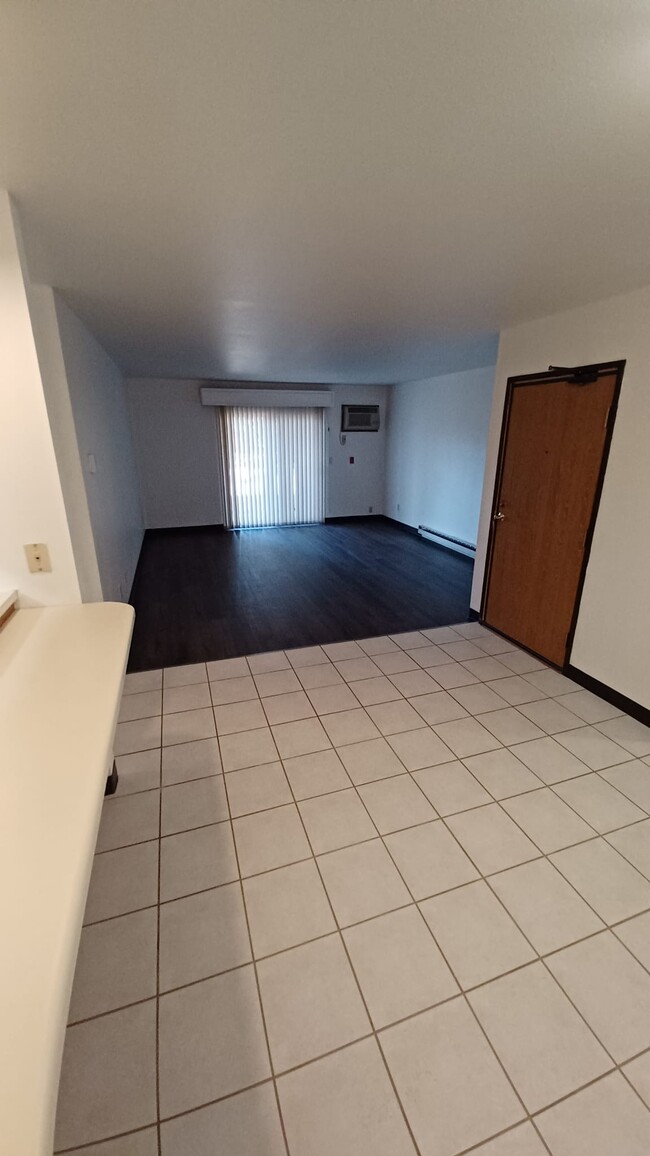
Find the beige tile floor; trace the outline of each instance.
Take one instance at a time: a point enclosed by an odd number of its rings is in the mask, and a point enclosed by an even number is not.
[[[471,1151],[484,1156],[648,1156],[650,1135],[650,730],[475,623],[127,676],[116,742],[120,789],[105,802],[70,1009],[56,1128],[56,1151],[101,1156],[454,1156]]]

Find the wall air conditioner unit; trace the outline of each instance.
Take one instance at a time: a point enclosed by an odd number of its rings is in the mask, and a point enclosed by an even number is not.
[[[380,427],[379,405],[341,405],[341,432],[377,432]]]

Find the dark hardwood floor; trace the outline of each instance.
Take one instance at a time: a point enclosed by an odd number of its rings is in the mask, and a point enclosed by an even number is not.
[[[472,560],[427,542],[378,517],[326,525],[228,532],[216,527],[147,531],[130,600],[137,614],[128,670],[135,671],[242,655],[264,651],[361,638],[447,624],[468,619]]]

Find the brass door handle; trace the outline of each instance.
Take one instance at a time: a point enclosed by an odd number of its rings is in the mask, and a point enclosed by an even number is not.
[[[493,515],[493,520],[497,522],[505,519],[505,515],[500,511],[499,511]]]

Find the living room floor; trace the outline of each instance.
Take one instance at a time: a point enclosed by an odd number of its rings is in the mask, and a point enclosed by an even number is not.
[[[454,1156],[472,1151],[483,1156],[647,1156],[650,1138],[650,730],[474,622],[446,627],[128,674],[116,742],[119,790],[104,804],[70,1010],[57,1117],[56,1151],[98,1156]]]
[[[379,516],[315,525],[228,531],[216,526],[146,532],[131,596],[136,618],[128,670],[136,671],[236,657],[258,652],[391,634],[467,619],[474,560],[431,542]]]

